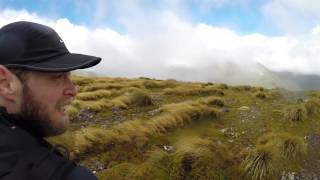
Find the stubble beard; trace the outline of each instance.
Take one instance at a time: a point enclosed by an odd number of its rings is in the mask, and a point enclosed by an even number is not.
[[[63,120],[59,120],[51,119],[48,111],[48,107],[44,104],[40,102],[35,99],[32,93],[32,90],[26,85],[23,86],[22,102],[21,106],[20,117],[23,119],[20,121],[27,123],[28,128],[31,132],[37,136],[42,137],[49,137],[59,135],[65,132],[66,131],[66,127],[65,126],[59,127],[56,126],[55,121],[61,121]],[[67,120],[64,121],[68,121],[68,118]]]

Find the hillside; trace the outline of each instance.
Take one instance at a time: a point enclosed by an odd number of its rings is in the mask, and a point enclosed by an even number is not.
[[[316,91],[308,92],[290,92],[283,89],[266,89],[261,87],[241,86],[229,86],[224,84],[179,82],[174,80],[157,80],[145,78],[132,79],[120,78],[93,78],[77,76],[72,76],[74,83],[78,86],[79,92],[76,98],[68,110],[72,123],[68,133],[48,140],[54,143],[63,144],[70,149],[72,158],[76,161],[87,166],[97,174],[98,179],[245,179],[289,179],[291,175],[297,178],[320,177],[320,152],[320,93]]]

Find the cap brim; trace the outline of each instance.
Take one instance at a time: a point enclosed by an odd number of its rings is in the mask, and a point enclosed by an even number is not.
[[[40,62],[35,63],[31,65],[31,64],[26,65],[20,64],[11,64],[5,65],[9,68],[17,68],[36,71],[53,72],[61,72],[72,71],[72,70],[88,68],[94,66],[100,62],[102,58],[98,57],[80,54],[76,54],[70,53],[71,54],[66,54],[53,58]]]

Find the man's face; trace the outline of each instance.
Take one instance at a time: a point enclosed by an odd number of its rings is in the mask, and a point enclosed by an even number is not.
[[[31,123],[34,131],[43,136],[47,137],[61,134],[66,131],[69,124],[69,120],[66,111],[66,107],[71,101],[76,94],[76,90],[69,77],[70,73],[63,72],[61,73],[51,73],[35,72],[27,73],[26,82],[23,82],[22,98],[21,103],[20,110],[20,114],[26,123]]]

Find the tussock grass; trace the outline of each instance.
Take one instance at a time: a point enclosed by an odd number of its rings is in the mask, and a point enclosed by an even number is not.
[[[98,100],[102,98],[106,98],[111,97],[114,93],[113,91],[107,90],[95,90],[97,91],[86,92],[82,92],[77,94],[76,99],[83,100],[83,101]]]
[[[231,159],[233,158],[229,151],[227,146],[222,144],[218,144],[212,140],[199,137],[195,136],[196,137],[187,137],[182,139],[175,144],[175,146],[177,149],[175,153],[171,155],[172,161],[169,169],[171,170],[170,174],[173,179],[206,179],[215,178],[219,179],[224,177],[224,168],[232,165]]]
[[[320,98],[320,91],[313,91],[309,93],[309,96],[312,98]]]
[[[280,173],[285,170],[295,170],[298,159],[299,161],[306,153],[307,146],[303,138],[291,135],[287,133],[269,133],[264,135],[258,139],[256,146],[248,155],[242,165],[243,171],[243,176],[247,177],[254,180],[267,179],[276,179],[280,177]]]
[[[259,91],[257,92],[256,92],[252,95],[255,97],[261,99],[266,99],[267,97],[267,95],[263,92]]]
[[[140,90],[138,91],[137,91],[131,94],[130,99],[130,103],[133,104],[141,106],[146,106],[151,105],[153,104],[152,99],[149,94],[146,91]]]
[[[131,177],[128,176],[132,173],[133,173],[136,166],[135,164],[131,163],[122,163],[118,165],[115,165],[114,167],[106,169],[106,170],[99,172],[96,174],[97,178],[103,180],[109,180],[107,179],[114,180],[130,180],[131,178]],[[135,178],[133,178],[133,179],[137,179]]]
[[[94,82],[94,78],[79,76],[72,75],[71,78],[72,82],[76,85],[80,86],[84,86]]]
[[[134,88],[130,88],[126,90],[128,91],[132,91],[130,93],[126,93],[126,95],[116,97],[110,101],[111,106],[118,108],[125,109],[126,109],[131,105],[146,106],[151,105],[153,104],[152,99],[149,94],[145,91],[138,89]]]
[[[77,118],[78,116],[79,110],[73,106],[68,106],[67,111],[67,113],[70,119],[73,120]]]
[[[214,106],[223,107],[225,104],[224,99],[220,97],[212,96],[213,97],[209,97],[203,100],[205,104]]]
[[[124,109],[128,109],[130,105],[145,106],[152,105],[153,103],[151,98],[147,92],[134,87],[130,87],[132,88],[126,88],[126,90],[124,90],[129,92],[124,93],[125,95],[115,97],[115,98],[111,99],[107,99],[107,97],[117,94],[117,92],[113,92],[106,90],[99,90],[91,92],[80,93],[76,100],[75,100],[71,103],[70,112],[70,117],[75,118],[76,109],[78,111],[85,108],[90,108],[92,111],[97,112],[104,112],[109,110],[112,108]]]
[[[148,141],[150,137],[162,135],[162,134],[174,129],[178,127],[182,127],[194,121],[199,120],[203,118],[216,118],[220,115],[220,111],[214,108],[209,107],[202,102],[189,102],[185,103],[181,103],[168,105],[162,108],[162,114],[146,121],[137,120],[129,121],[120,124],[115,126],[111,129],[106,130],[99,128],[88,128],[81,130],[76,131],[75,136],[75,141],[76,143],[74,152],[79,153],[86,153],[92,151],[96,148],[98,152],[101,152],[101,149],[96,147],[110,144],[111,143],[121,143],[142,144]]]
[[[196,87],[198,86],[188,87],[179,86],[175,88],[168,88],[164,89],[164,94],[167,95],[187,96],[193,96],[210,95],[218,95],[223,96],[224,94],[224,92],[222,90],[218,89],[215,87]]]
[[[236,91],[251,91],[255,88],[254,87],[246,85],[241,85],[243,86],[233,86],[232,89]]]
[[[312,98],[310,99],[306,102],[304,107],[305,107],[307,114],[308,115],[315,115],[320,114],[320,99],[316,98]]]
[[[209,179],[221,179],[225,178],[224,174],[224,170],[219,167],[226,167],[231,165],[228,158],[232,157],[221,156],[222,154],[227,155],[229,154],[228,148],[223,145],[219,145],[215,143],[211,140],[198,137],[191,137],[189,138],[185,138],[178,142],[174,146],[178,149],[173,153],[167,153],[159,149],[154,150],[149,153],[147,161],[137,166],[133,169],[128,177],[132,179],[200,179],[204,180]]]
[[[265,135],[258,139],[257,145],[259,146],[263,146],[264,145],[269,144],[277,148],[278,153],[279,153],[284,157],[289,160],[296,160],[300,158],[304,155],[305,155],[307,149],[307,145],[303,138],[286,133],[269,133]]]
[[[276,158],[274,155],[268,148],[264,147],[260,147],[249,153],[249,154],[243,163],[243,176],[249,178],[247,179],[257,180],[276,179],[274,174],[275,168],[272,163]]]
[[[91,91],[101,90],[102,89],[107,90],[114,89],[118,90],[123,88],[127,86],[127,85],[119,83],[92,83],[94,84],[90,84],[82,88],[82,91],[86,92]]]
[[[109,107],[115,107],[121,109],[128,109],[129,103],[130,105],[130,101],[129,97],[124,95],[125,96],[119,96],[109,101]]]
[[[165,81],[160,81],[150,80],[146,80],[148,81],[143,81],[143,83],[142,83],[145,88],[148,89],[164,88],[167,87],[167,83],[166,85]]]
[[[285,111],[285,119],[286,119],[291,122],[300,122],[304,120],[305,118],[306,120],[306,111],[304,107],[303,106],[295,105],[293,106],[288,107]]]
[[[101,151],[113,144],[112,139],[118,135],[113,131],[107,130],[101,128],[93,127],[87,127],[87,128],[79,130],[73,132],[73,139],[74,145],[71,150],[75,155],[79,154],[83,154],[93,152]]]
[[[111,106],[112,105],[104,100],[96,101],[85,101],[79,100],[75,100],[71,103],[71,107],[72,106],[77,109],[80,110],[80,109],[91,108],[89,109],[95,112],[100,112],[104,110],[109,109]]]
[[[216,87],[220,89],[226,90],[230,88],[229,87],[227,84],[217,84]]]

